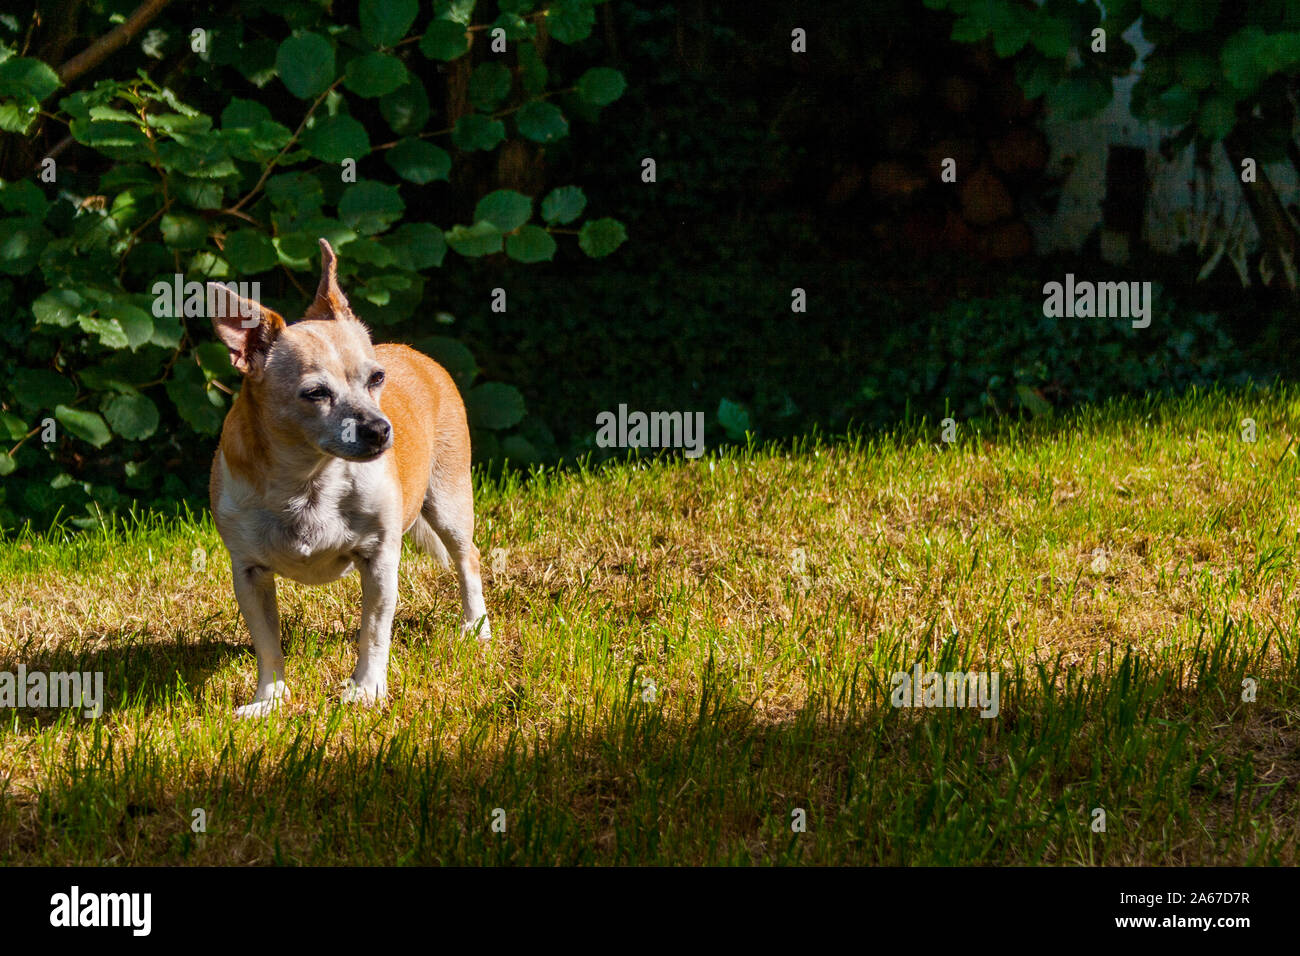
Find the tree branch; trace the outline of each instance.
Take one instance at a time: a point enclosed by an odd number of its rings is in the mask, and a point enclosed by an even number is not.
[[[169,4],[171,0],[144,0],[125,21],[97,40],[84,50],[63,64],[58,71],[61,82],[67,85],[95,67],[131,40]]]

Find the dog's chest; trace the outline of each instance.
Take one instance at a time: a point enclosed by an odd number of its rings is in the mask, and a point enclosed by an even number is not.
[[[346,476],[318,483],[305,494],[276,497],[255,494],[243,488],[223,489],[219,516],[221,532],[232,553],[246,563],[265,567],[280,575],[308,584],[327,583],[351,571],[357,562],[375,554],[382,540],[383,521],[367,483]]]

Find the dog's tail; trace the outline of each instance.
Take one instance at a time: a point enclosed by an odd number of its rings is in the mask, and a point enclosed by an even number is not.
[[[423,516],[419,516],[407,533],[414,543],[421,549],[430,555],[444,568],[450,568],[450,556],[445,546],[436,533]]]

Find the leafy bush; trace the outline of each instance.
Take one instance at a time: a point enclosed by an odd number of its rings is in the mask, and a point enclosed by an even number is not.
[[[580,69],[575,55],[557,67],[552,43],[580,44],[593,29],[593,0],[555,0],[541,10],[530,0],[502,0],[488,18],[473,24],[475,0],[436,0],[431,11],[414,0],[361,0],[355,20],[335,23],[321,5],[291,2],[246,4],[242,19],[165,10],[146,35],[111,62],[111,74],[77,90],[60,81],[80,69],[21,54],[30,17],[0,16],[0,130],[6,131],[6,170],[25,154],[31,167],[0,183],[0,430],[0,528],[26,518],[44,524],[61,511],[83,528],[138,499],[156,507],[203,493],[206,455],[239,379],[203,317],[203,281],[257,282],[262,300],[290,317],[301,313],[316,283],[318,236],[327,237],[339,253],[341,278],[356,310],[383,340],[407,340],[443,361],[465,393],[477,446],[509,447],[526,423],[522,395],[497,381],[474,385],[479,368],[467,348],[432,325],[424,274],[443,265],[448,249],[469,260],[492,256],[528,263],[550,261],[568,244],[591,257],[605,257],[624,241],[618,220],[588,216],[583,190],[569,184],[540,195],[499,185],[523,159],[539,161],[547,145],[568,135],[570,117],[594,120],[626,87],[620,72],[601,66]],[[92,8],[73,34],[92,38],[110,30],[109,14]],[[468,193],[462,224],[430,221]],[[47,149],[51,131],[65,125],[68,139]],[[446,76],[445,89],[433,100],[430,79]],[[482,166],[489,153],[498,158],[496,171]]]
[[[900,396],[907,396],[911,413],[971,419],[996,415],[1043,415],[1060,408],[1136,393],[1180,392],[1192,385],[1243,384],[1249,379],[1242,357],[1213,314],[1185,312],[1157,286],[1150,328],[1134,329],[1129,318],[1056,318],[1043,315],[1042,298],[1027,291],[986,298],[953,301],[912,329],[899,329],[859,393],[861,411],[877,414],[882,401],[897,410]],[[927,356],[919,369],[906,358],[909,353]]]

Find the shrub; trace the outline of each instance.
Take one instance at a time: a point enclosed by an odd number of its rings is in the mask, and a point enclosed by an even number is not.
[[[540,262],[562,255],[607,256],[625,240],[621,223],[588,209],[580,187],[526,188],[516,168],[540,163],[548,144],[567,136],[570,119],[595,120],[626,86],[620,72],[555,54],[555,44],[582,44],[595,23],[591,0],[555,0],[542,9],[528,0],[501,0],[494,17],[473,23],[473,1],[362,0],[354,16],[336,22],[322,5],[290,2],[247,4],[239,19],[164,9],[142,37],[95,71],[85,65],[104,51],[100,41],[58,67],[40,58],[60,38],[105,35],[114,27],[103,10],[78,6],[80,22],[45,28],[28,56],[24,44],[33,9],[0,17],[0,128],[5,134],[0,200],[0,431],[0,529],[25,518],[45,524],[60,511],[84,528],[138,500],[156,507],[203,493],[206,455],[239,379],[203,317],[202,283],[208,279],[258,282],[265,302],[288,316],[300,314],[316,283],[318,236],[327,237],[339,253],[341,277],[356,310],[381,339],[412,341],[445,363],[465,393],[478,446],[509,447],[526,415],[521,394],[502,382],[475,383],[479,368],[468,350],[429,319],[425,276],[448,256]]]

